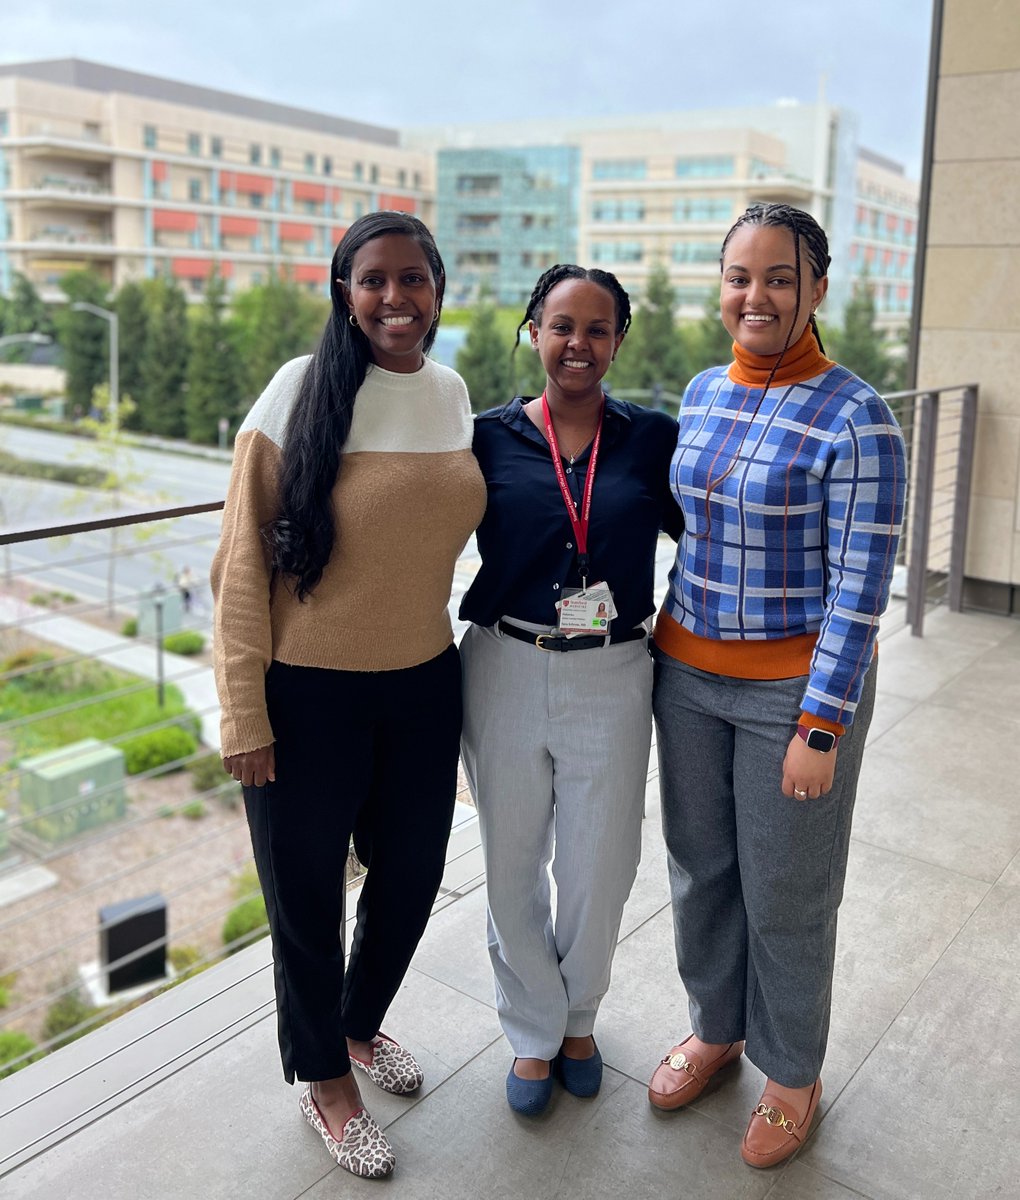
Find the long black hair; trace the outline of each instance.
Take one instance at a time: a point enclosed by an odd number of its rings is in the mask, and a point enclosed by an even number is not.
[[[820,280],[826,275],[831,261],[826,233],[809,213],[786,204],[769,202],[752,204],[734,223],[725,236],[720,253],[720,272],[724,267],[725,253],[730,240],[739,229],[750,226],[784,227],[790,231],[794,243],[795,281],[795,315],[800,312],[802,292],[802,243],[815,280]],[[706,523],[704,532],[694,536],[699,539],[708,536],[711,530],[711,512],[710,505],[712,494],[735,468],[745,439],[790,345],[797,319],[791,322],[782,348],[771,368],[756,405],[746,425],[740,441],[725,470],[718,477],[708,479],[704,503]],[[826,353],[813,310],[808,321],[820,352]]]
[[[370,213],[353,222],[337,246],[332,259],[330,285],[331,311],[317,348],[303,376],[287,426],[282,455],[279,514],[271,530],[272,559],[274,568],[294,578],[296,595],[303,601],[318,583],[333,551],[336,535],[331,497],[340,470],[341,452],[350,432],[355,399],[373,359],[371,345],[361,328],[351,324],[345,288],[350,288],[353,260],[360,249],[372,240],[389,235],[409,236],[421,246],[431,269],[436,290],[436,317],[422,344],[426,355],[434,342],[442,305],[446,271],[431,232],[418,218],[402,212],[383,211]]]

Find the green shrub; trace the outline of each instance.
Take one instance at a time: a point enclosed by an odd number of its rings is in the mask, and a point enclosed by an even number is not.
[[[138,630],[138,623],[136,618],[132,617],[125,620],[121,627],[121,635],[125,637],[133,638],[137,636]]]
[[[232,880],[232,892],[235,899],[243,900],[255,894],[260,894],[261,889],[256,867],[254,863],[250,863],[239,872]]]
[[[82,1029],[75,1028],[98,1014],[99,1010],[88,1004],[76,989],[57,998],[48,1010],[42,1029],[43,1041],[57,1040],[52,1048],[57,1049],[74,1041],[91,1030],[92,1024]],[[72,1030],[67,1037],[60,1036]]]
[[[251,897],[236,906],[228,913],[223,927],[222,938],[224,945],[228,947],[228,953],[232,954],[268,934],[266,906],[263,898],[261,894]]]
[[[6,1066],[13,1060],[27,1054],[35,1049],[36,1043],[23,1032],[12,1030],[0,1031],[0,1079],[7,1077],[41,1056],[35,1054],[14,1066]]]
[[[200,633],[192,631],[181,631],[166,636],[163,641],[164,649],[168,652],[184,656],[200,654],[205,644],[205,639]]]
[[[49,593],[33,593],[29,598],[29,603],[35,606],[44,607],[49,607],[51,602]]]
[[[200,949],[194,945],[187,944],[183,945],[170,947],[167,952],[168,962],[175,972],[179,973],[189,970],[202,956]]]
[[[4,984],[0,984],[0,1009],[8,1008],[10,1000],[10,995],[8,987]]]
[[[25,460],[4,451],[0,451],[0,474],[26,477],[73,484],[81,487],[102,488],[107,485],[110,473],[100,468],[79,464],[60,464]]]
[[[241,785],[228,776],[224,770],[221,757],[214,752],[200,758],[189,764],[188,769],[191,774],[194,790],[203,793],[211,793],[221,804],[230,809],[238,808],[242,800]]]
[[[125,769],[128,774],[135,775],[186,758],[195,752],[198,743],[192,733],[179,726],[175,725],[151,731],[121,743],[121,748],[125,756]]]
[[[190,820],[198,820],[204,817],[206,813],[206,809],[204,804],[199,798],[182,807],[181,811],[181,815]]]

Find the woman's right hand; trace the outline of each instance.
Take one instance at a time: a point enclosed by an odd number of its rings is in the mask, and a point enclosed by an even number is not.
[[[274,745],[270,744],[252,751],[225,757],[222,761],[225,770],[244,786],[263,787],[267,781],[275,781],[275,760]]]

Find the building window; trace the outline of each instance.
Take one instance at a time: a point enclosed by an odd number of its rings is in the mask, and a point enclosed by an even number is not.
[[[255,208],[263,208],[264,196],[260,193],[256,193],[250,193],[250,207]]]
[[[249,160],[252,165],[260,165],[262,161],[262,148],[260,144],[252,143],[249,150]]]
[[[594,202],[592,210],[592,221],[597,222],[639,222],[645,220],[645,212],[644,203],[639,200],[599,200]]]
[[[375,164],[370,165],[370,182],[374,184],[378,183],[379,175],[379,167]]]
[[[499,263],[499,253],[494,251],[467,251],[456,253],[456,266],[461,267],[497,267]]]
[[[711,178],[732,177],[735,172],[735,164],[733,156],[702,156],[680,158],[675,161],[675,174],[677,178]]]
[[[304,156],[304,170],[309,173],[314,173],[315,169],[315,155],[311,152],[306,152]]]
[[[359,218],[364,215],[365,208],[363,200],[354,200],[353,205],[353,214],[355,219]]]
[[[9,115],[7,111],[0,111],[0,137],[4,137],[8,135],[9,129]]]
[[[682,285],[675,289],[675,296],[678,306],[703,307],[712,299],[716,297],[718,293],[717,289],[710,286]]]
[[[277,147],[270,147],[270,165],[274,168],[280,168],[281,164],[281,150]]]
[[[402,188],[406,187],[406,169],[400,168],[397,172],[397,185]]]
[[[500,221],[499,213],[459,213],[457,219],[456,226],[458,233],[478,233],[483,232],[498,233]]]
[[[729,220],[732,214],[732,203],[729,199],[708,197],[694,197],[677,200],[674,205],[674,222],[716,222]]]
[[[146,148],[154,150],[157,146],[157,131],[155,126],[149,125],[145,125],[143,129],[143,143]]]
[[[607,159],[594,161],[592,167],[592,179],[597,180],[641,180],[646,178],[647,172],[647,162],[642,159]]]
[[[421,188],[422,184],[422,179],[421,172],[416,170],[413,174],[413,186],[416,190]]]
[[[189,199],[193,202],[200,202],[202,199],[202,180],[197,178],[193,178],[189,180]]]
[[[593,242],[591,248],[593,261],[599,263],[636,263],[641,261],[643,256],[643,248],[641,242],[631,241],[614,241],[612,242]]]
[[[222,157],[223,147],[222,138],[214,135],[210,140],[210,153],[212,157],[218,159]]]
[[[679,242],[674,244],[672,257],[674,262],[681,263],[707,263],[718,264],[720,255],[718,243],[713,242]]]
[[[457,193],[481,196],[497,196],[500,192],[500,177],[496,175],[458,175],[456,181],[456,189]]]
[[[322,171],[324,175],[331,176],[333,172],[333,159],[329,156],[323,156],[322,163]]]
[[[363,165],[359,160],[353,163],[353,173],[354,179],[359,180],[363,179]]]
[[[201,155],[201,138],[200,134],[191,131],[187,136],[187,150],[189,155],[196,156]]]

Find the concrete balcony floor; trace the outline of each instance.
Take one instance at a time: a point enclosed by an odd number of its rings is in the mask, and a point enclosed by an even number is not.
[[[600,1096],[583,1102],[557,1090],[547,1116],[530,1120],[515,1117],[505,1105],[503,1081],[511,1059],[495,1017],[484,935],[484,890],[461,858],[386,1025],[419,1056],[427,1075],[420,1096],[398,1100],[363,1084],[366,1101],[393,1141],[399,1165],[388,1183],[361,1181],[335,1167],[297,1109],[298,1091],[282,1083],[278,1064],[268,945],[264,941],[0,1084],[0,1193],[8,1200],[322,1199],[379,1195],[447,1200],[514,1197],[572,1200],[646,1196],[730,1200],[849,1200],[853,1197],[954,1200],[1020,1195],[1020,990],[1016,983],[1020,930],[1020,622],[940,610],[929,615],[923,641],[898,631],[881,643],[878,708],[861,781],[840,937],[822,1110],[807,1146],[791,1164],[761,1173],[741,1164],[737,1146],[763,1080],[746,1059],[689,1110],[667,1116],[649,1108],[644,1089],[657,1058],[688,1029],[685,1000],[676,975],[654,769],[650,773],[643,862],[624,920],[611,986],[596,1031],[608,1067]]]

